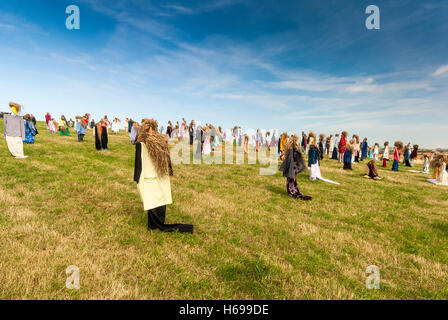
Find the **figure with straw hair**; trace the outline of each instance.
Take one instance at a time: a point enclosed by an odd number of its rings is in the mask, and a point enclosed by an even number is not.
[[[395,141],[394,146],[394,158],[393,162],[392,171],[399,171],[399,168],[400,154],[403,148],[403,142],[399,141]]]
[[[386,141],[384,144],[384,149],[382,159],[383,157],[383,167],[386,168],[387,166],[387,161],[389,161],[389,141]]]
[[[298,139],[297,135],[293,135],[289,140],[286,147],[286,153],[285,158],[279,170],[283,172],[283,176],[287,178],[287,192],[292,198],[304,200],[311,200],[312,197],[304,195],[301,193],[298,187],[296,177],[297,174],[306,170],[306,168],[301,151],[299,150]]]
[[[347,140],[348,135],[347,131],[343,131],[341,134],[341,138],[339,142],[338,148],[339,154],[339,163],[341,163],[341,165],[344,161],[345,153],[347,144]]]
[[[14,102],[10,102],[9,105],[12,111],[12,114],[4,114],[4,136],[6,140],[7,145],[11,155],[18,159],[24,159],[28,157],[24,155],[23,148],[23,142],[26,137],[25,125],[23,117],[20,114],[22,107],[20,104]]]
[[[144,210],[148,212],[148,230],[160,230],[164,232],[172,232],[177,231],[183,233],[193,233],[193,226],[185,224],[165,224],[166,210],[166,206],[172,203],[170,176],[173,176],[173,172],[167,138],[158,131],[158,126],[157,121],[150,119],[144,119],[140,127],[136,147],[135,158],[134,177],[143,205]]]

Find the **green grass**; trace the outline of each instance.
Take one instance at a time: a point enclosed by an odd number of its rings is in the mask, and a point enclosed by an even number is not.
[[[51,136],[41,122],[35,145],[25,145],[24,150],[29,159],[19,160],[10,157],[4,138],[0,140],[0,299],[448,299],[448,189],[427,183],[425,174],[410,173],[401,165],[398,173],[380,168],[381,182],[361,177],[367,171],[365,163],[356,165],[351,173],[344,170],[333,160],[324,160],[321,167],[324,177],[341,182],[341,186],[309,181],[307,172],[298,175],[299,188],[306,194],[314,197],[311,203],[288,198],[284,179],[279,172],[273,176],[259,176],[259,165],[175,165],[172,181],[173,204],[167,209],[167,222],[193,223],[195,227],[194,235],[168,234],[146,230],[147,221],[133,178],[134,149],[125,133],[110,136],[110,152],[96,152],[92,132],[88,131],[85,144],[76,143],[76,137]],[[79,266],[81,274],[81,290],[72,291],[65,288],[66,268],[70,265]],[[377,265],[381,272],[381,290],[366,290],[366,267],[370,265]]]

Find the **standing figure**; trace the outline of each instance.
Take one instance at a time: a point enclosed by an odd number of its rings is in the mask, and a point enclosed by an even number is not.
[[[389,161],[389,141],[386,141],[384,144],[384,149],[382,159],[383,157],[383,167],[386,168],[387,166],[387,161]]]
[[[170,176],[173,176],[173,171],[171,163],[169,146],[166,137],[158,132],[158,126],[155,120],[144,119],[139,130],[138,138],[136,146],[134,173],[134,180],[137,184],[137,188],[143,203],[143,208],[148,214],[148,230],[160,230],[164,232],[172,232],[177,231],[183,233],[193,233],[193,225],[179,224],[165,224],[166,210],[166,206],[172,203]]]
[[[344,161],[347,142],[346,140],[348,135],[347,131],[343,131],[341,135],[341,139],[339,142],[338,148],[339,150],[339,163],[341,163],[341,165]]]
[[[201,126],[199,124],[196,129],[196,136],[197,142],[198,142],[196,151],[195,156],[196,159],[201,159],[202,155],[203,146],[204,140],[204,133]]]
[[[379,161],[379,144],[376,142],[374,146],[374,151],[373,149],[374,157],[375,161]]]
[[[170,139],[172,138],[173,130],[173,126],[171,122],[172,121],[168,121],[167,131],[167,135]]]
[[[192,147],[193,146],[194,138],[194,133],[195,129],[194,120],[192,120],[188,128],[189,136],[189,143]]]
[[[243,143],[243,149],[245,154],[248,154],[249,152],[249,136],[246,134],[244,134]]]
[[[312,137],[310,132],[310,145],[308,157],[308,168],[310,171],[310,180],[313,181],[317,180],[317,179],[322,181],[334,184],[340,184],[338,183],[328,179],[323,178],[321,173],[319,159],[321,158],[320,154],[321,152],[318,148],[314,135],[314,133]]]
[[[404,157],[403,162],[407,167],[411,167],[410,160],[411,151],[410,148],[410,143],[408,143],[405,147],[404,149],[403,156]]]
[[[346,170],[352,170],[352,161],[353,153],[355,145],[355,140],[353,139],[352,138],[349,142],[348,146],[347,146],[343,155],[343,160],[344,164],[343,169]]]
[[[399,166],[400,154],[403,148],[403,142],[399,141],[395,141],[394,146],[394,158],[393,162],[392,171],[399,171]]]
[[[307,136],[303,130],[302,133],[302,138],[301,145],[302,153],[305,154],[306,154],[307,146]]]
[[[338,150],[339,138],[339,134],[336,134],[335,136],[333,149],[332,154],[332,159],[334,160],[338,160]]]
[[[29,144],[33,144],[35,141],[35,137],[38,133],[33,121],[32,120],[33,118],[28,114],[27,113],[24,117],[25,124],[24,122],[25,128],[25,140],[24,138],[23,142]]]
[[[324,159],[324,155],[325,151],[324,148],[324,144],[325,134],[321,133],[319,136],[319,159],[322,160]],[[310,141],[310,145],[311,147],[311,143]]]
[[[362,160],[366,158],[367,158],[368,148],[367,138],[364,138],[363,142],[362,143],[362,153],[361,160]]]
[[[423,164],[422,173],[429,174],[429,167],[430,163],[429,158],[427,154],[425,154],[424,157],[424,162]]]
[[[6,140],[8,148],[12,156],[18,159],[24,159],[28,156],[24,156],[23,147],[23,141],[26,137],[25,129],[25,125],[23,117],[19,114],[22,108],[21,104],[10,102],[9,105],[12,110],[13,114],[4,114],[4,136]]]
[[[138,137],[139,127],[139,123],[134,121],[131,130],[130,137],[130,141],[132,145],[136,145]]]
[[[415,158],[416,160],[418,155],[418,150],[419,146],[414,144],[413,149],[410,155],[410,162],[412,163],[410,163],[413,168],[414,165]]]
[[[359,161],[360,153],[361,147],[360,149],[359,136],[356,134],[354,134],[352,138],[354,141],[354,147],[352,157],[352,162],[356,162],[357,164]]]
[[[334,141],[333,134],[330,134],[330,136],[327,140],[327,146],[328,144],[327,151],[327,155],[330,157],[332,157],[332,155],[334,148]]]
[[[115,118],[112,122],[111,130],[114,134],[118,134],[120,129],[119,126],[121,121],[119,120],[121,119]]]
[[[51,120],[52,119],[50,114],[49,113],[48,111],[45,116],[45,120],[47,125],[47,129],[49,129],[49,124]]]
[[[286,147],[286,153],[285,158],[279,170],[283,172],[283,176],[287,178],[287,192],[292,198],[304,200],[310,200],[313,198],[302,194],[299,189],[297,183],[296,175],[301,172],[305,171],[306,169],[302,154],[299,149],[298,142],[298,138],[295,134],[290,140]]]
[[[287,150],[288,135],[287,133],[283,133],[280,138],[279,144],[280,156],[280,160],[284,161],[285,154]]]
[[[123,125],[125,132],[128,133],[128,118],[125,118]]]
[[[108,149],[108,137],[107,128],[106,124],[104,120],[102,120],[96,124],[95,129],[95,145],[97,150],[102,150],[107,151]]]
[[[84,137],[86,133],[88,125],[87,124],[85,121],[85,118],[81,117],[77,117],[76,119],[77,119],[75,130],[76,130],[78,137],[78,142],[83,142]]]
[[[62,115],[59,120],[58,124],[58,128],[59,130],[60,136],[71,136],[68,126],[68,124],[64,115]]]

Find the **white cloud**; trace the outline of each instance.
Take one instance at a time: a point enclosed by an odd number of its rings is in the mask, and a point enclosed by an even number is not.
[[[440,67],[434,72],[433,76],[439,77],[442,76],[448,75],[448,65],[445,65]]]

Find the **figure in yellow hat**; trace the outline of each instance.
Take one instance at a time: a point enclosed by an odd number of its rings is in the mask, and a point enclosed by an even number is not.
[[[11,107],[13,114],[6,114],[4,117],[4,134],[10,153],[16,158],[21,159],[28,158],[24,155],[23,148],[23,141],[25,138],[25,129],[24,120],[20,113],[22,106],[17,103],[12,102],[8,105]]]

